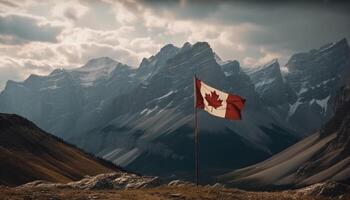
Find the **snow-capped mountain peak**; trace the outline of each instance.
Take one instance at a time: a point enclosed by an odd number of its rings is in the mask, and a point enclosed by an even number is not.
[[[89,60],[85,65],[78,69],[89,69],[104,66],[114,65],[119,63],[119,62],[109,57],[101,57],[97,58],[94,58]]]
[[[112,72],[116,69],[118,65],[122,65],[121,63],[112,59],[108,57],[100,57],[102,58],[97,58],[89,60],[85,65],[79,68],[71,70],[72,75],[80,80],[81,85],[84,87],[88,87],[93,86],[95,82],[101,79],[107,79],[111,76]]]

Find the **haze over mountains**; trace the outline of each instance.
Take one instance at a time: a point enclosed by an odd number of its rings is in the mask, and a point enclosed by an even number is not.
[[[182,174],[193,170],[193,80],[194,74],[207,83],[228,92],[240,95],[247,99],[247,104],[243,114],[243,120],[235,122],[214,118],[200,111],[201,168],[205,171],[227,170],[242,167],[262,160],[282,150],[313,131],[329,119],[333,114],[331,103],[338,89],[343,85],[350,68],[350,52],[347,40],[343,40],[323,46],[319,49],[293,55],[286,66],[288,72],[283,74],[277,60],[252,70],[243,70],[238,61],[222,61],[210,47],[208,43],[200,42],[192,45],[186,42],[181,48],[169,44],[165,46],[154,56],[143,59],[138,69],[131,67],[106,57],[93,59],[80,68],[72,70],[57,69],[47,76],[32,75],[23,82],[8,81],[5,89],[0,95],[0,112],[15,113],[23,116],[33,121],[45,130],[73,143],[92,153],[101,156],[129,169],[142,173],[169,176]]]

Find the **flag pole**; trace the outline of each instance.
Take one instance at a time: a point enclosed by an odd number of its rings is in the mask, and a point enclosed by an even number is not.
[[[197,110],[196,106],[197,102],[197,98],[196,83],[196,76],[195,74],[193,79],[194,85],[194,109],[195,127],[194,137],[195,143],[195,178],[196,186],[200,185],[199,184],[199,142],[198,127],[198,123]]]

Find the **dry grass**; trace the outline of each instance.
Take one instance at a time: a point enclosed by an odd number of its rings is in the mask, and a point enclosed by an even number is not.
[[[313,200],[329,199],[325,198],[300,195],[293,191],[273,192],[250,192],[234,189],[223,189],[204,187],[170,187],[164,186],[159,188],[145,189],[121,190],[84,190],[62,189],[21,189],[6,187],[0,187],[0,200],[64,200],[68,199],[73,200],[103,199],[104,200],[123,200],[127,199],[134,200],[181,200],[232,200],[260,200],[264,199],[269,200],[290,200],[294,199]],[[350,196],[345,196],[340,199],[350,199]]]

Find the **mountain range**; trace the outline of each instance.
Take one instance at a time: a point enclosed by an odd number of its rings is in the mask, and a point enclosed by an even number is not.
[[[58,68],[46,76],[32,75],[22,82],[8,81],[5,88],[0,95],[0,112],[19,114],[31,120],[44,130],[75,144],[87,151],[107,159],[130,170],[146,174],[168,177],[180,176],[185,177],[194,170],[193,153],[193,75],[213,86],[227,92],[239,95],[247,99],[246,107],[243,112],[243,120],[235,122],[214,118],[203,112],[199,112],[201,163],[201,169],[209,174],[215,174],[250,165],[263,160],[281,151],[314,131],[333,116],[332,103],[337,91],[344,83],[350,69],[350,51],[347,41],[344,39],[307,52],[294,54],[282,69],[276,59],[260,67],[247,69],[241,67],[238,61],[223,61],[206,42],[199,42],[194,44],[186,43],[180,48],[169,43],[153,56],[143,59],[139,67],[132,67],[106,57],[92,59],[80,68],[70,70]]]

